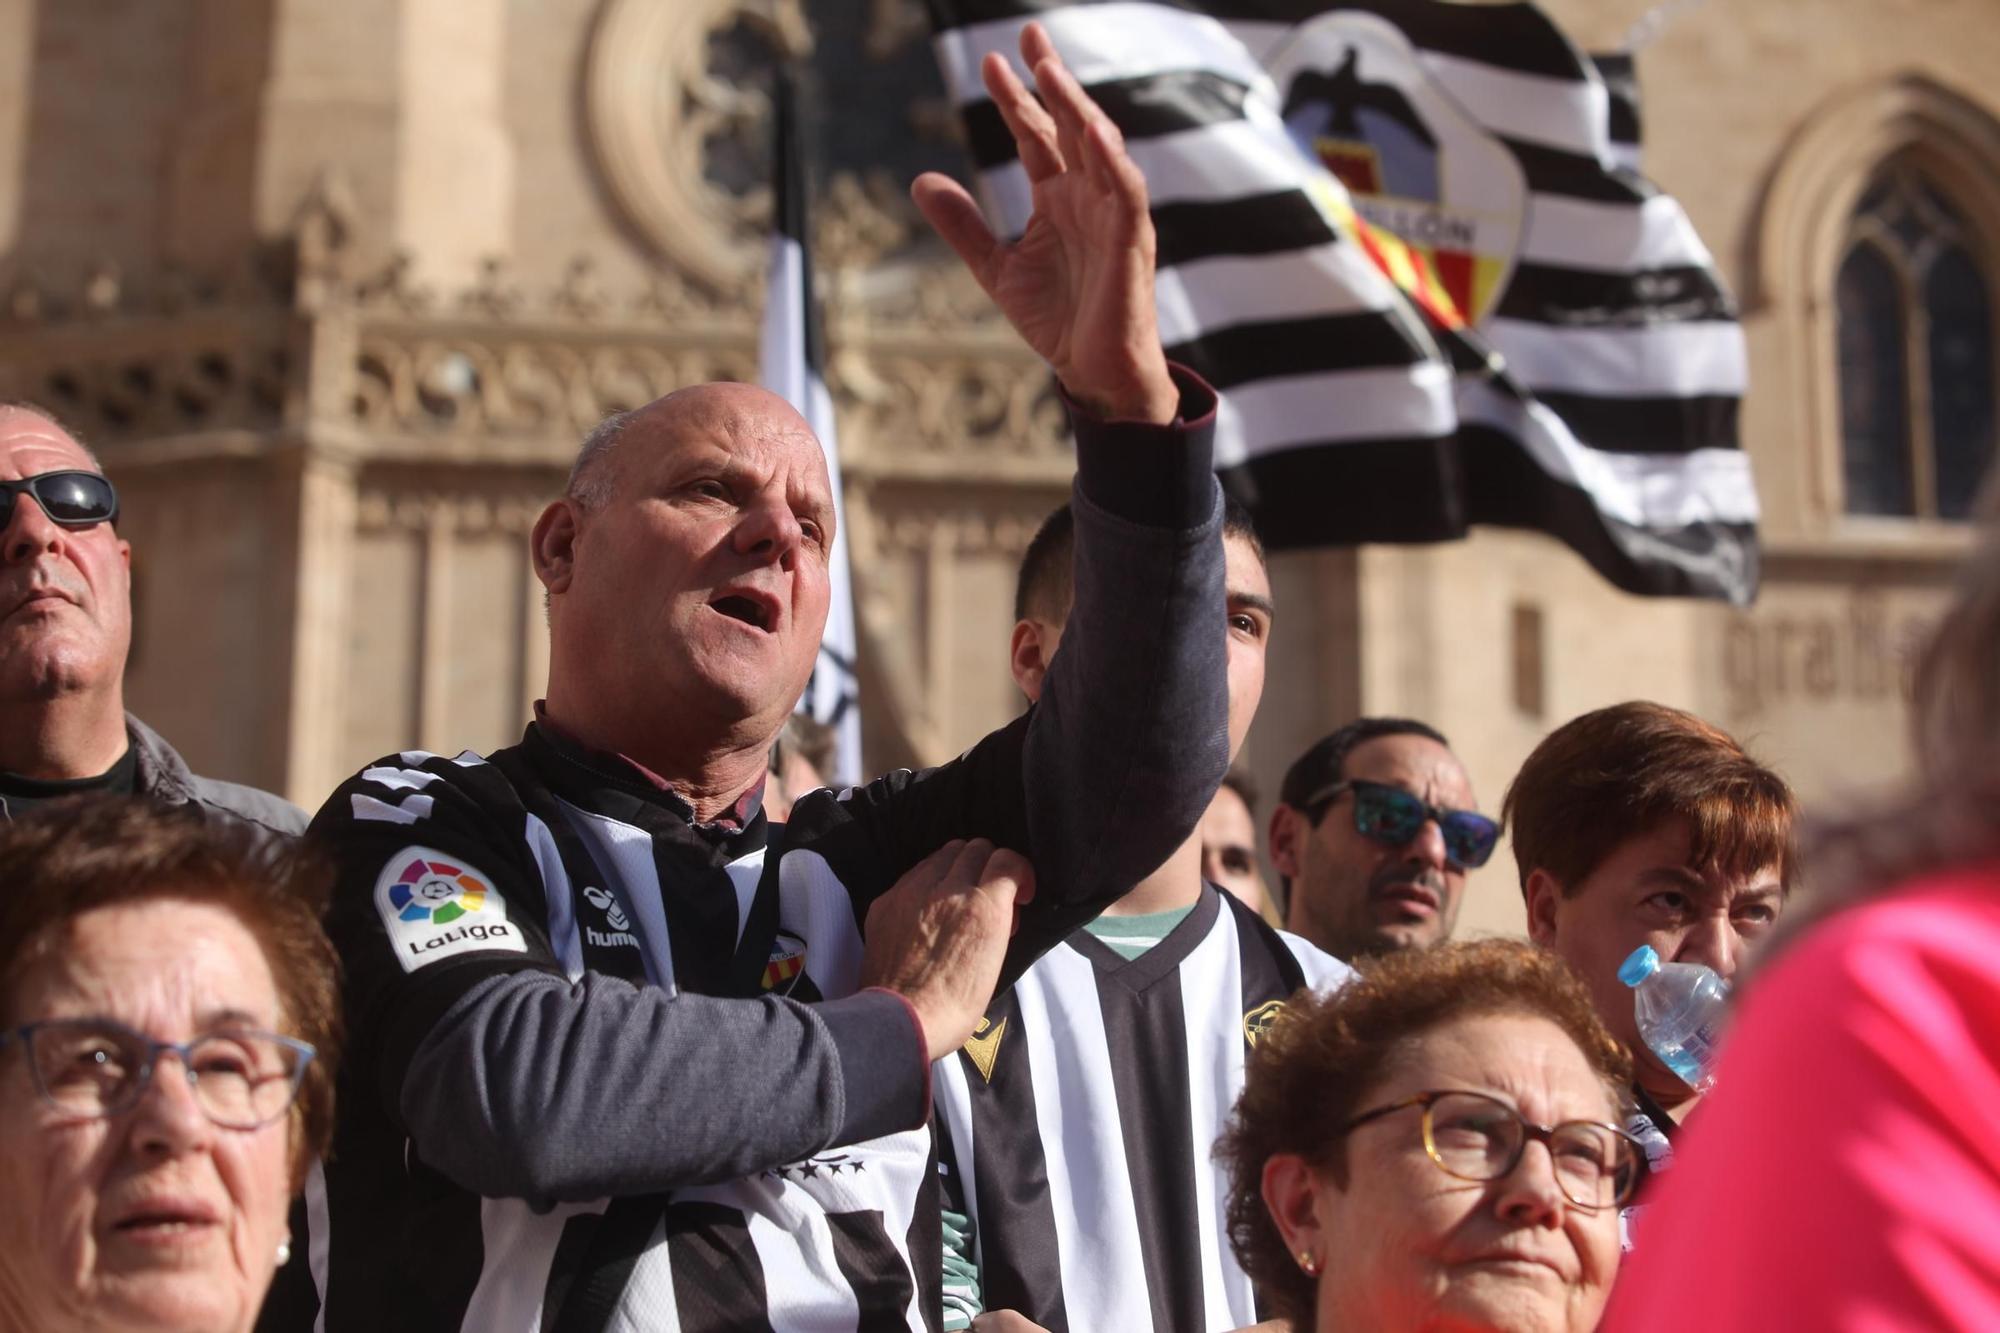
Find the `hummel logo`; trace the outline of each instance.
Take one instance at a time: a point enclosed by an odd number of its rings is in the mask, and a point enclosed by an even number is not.
[[[583,891],[584,897],[594,906],[604,913],[607,924],[615,931],[623,932],[630,930],[630,922],[613,896],[603,888],[588,885]]]

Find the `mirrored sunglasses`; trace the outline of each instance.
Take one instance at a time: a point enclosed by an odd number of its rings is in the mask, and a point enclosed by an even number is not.
[[[30,494],[51,521],[66,528],[82,528],[105,522],[115,522],[118,512],[118,498],[112,485],[102,474],[77,470],[48,472],[13,481],[0,481],[0,525],[11,520],[17,496],[23,492]]]
[[[1350,780],[1334,784],[1317,795],[1309,809],[1315,812],[1315,821],[1329,803],[1351,790],[1354,797],[1354,820],[1357,833],[1387,846],[1402,846],[1415,839],[1428,819],[1438,822],[1450,861],[1464,868],[1475,868],[1484,865],[1496,847],[1500,831],[1497,822],[1475,811],[1454,810],[1432,805],[1402,788],[1363,780]]]

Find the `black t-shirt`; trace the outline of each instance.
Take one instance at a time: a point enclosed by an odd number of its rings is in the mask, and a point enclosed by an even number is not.
[[[10,818],[16,817],[51,801],[73,796],[100,794],[130,795],[136,791],[136,751],[128,746],[119,759],[104,773],[92,777],[64,780],[39,780],[0,770],[0,816]]]

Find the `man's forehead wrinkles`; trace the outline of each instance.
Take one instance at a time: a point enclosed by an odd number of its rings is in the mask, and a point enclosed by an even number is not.
[[[87,451],[59,427],[36,414],[16,409],[0,411],[0,469],[12,479],[50,471],[73,470],[97,472],[98,468]]]
[[[803,418],[781,397],[754,385],[729,382],[720,382],[679,389],[638,409],[636,423],[668,431],[689,428],[748,435],[798,432],[811,433]]]

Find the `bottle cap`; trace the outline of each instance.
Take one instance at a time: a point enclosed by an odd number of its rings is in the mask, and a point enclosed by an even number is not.
[[[1642,945],[1626,958],[1618,970],[1618,979],[1628,987],[1635,988],[1660,968],[1660,960],[1656,951],[1649,945]]]

